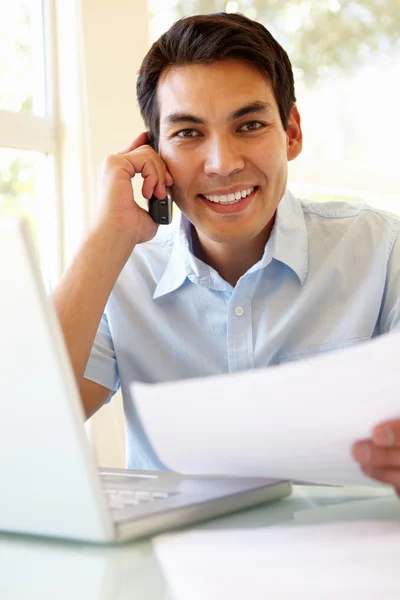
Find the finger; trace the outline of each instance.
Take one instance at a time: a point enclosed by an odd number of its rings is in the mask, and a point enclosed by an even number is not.
[[[142,188],[142,193],[145,198],[149,199],[154,194],[157,198],[162,199],[167,195],[165,170],[160,159],[155,154],[155,159],[147,162],[143,167],[141,173],[144,180]]]
[[[130,152],[147,143],[148,141],[148,133],[146,132],[142,132],[136,139],[131,142],[129,146],[128,146],[122,150],[116,153],[120,155],[129,153]]]
[[[363,472],[369,477],[378,481],[394,486],[396,489],[400,489],[400,469],[384,469],[369,467],[361,467]]]
[[[127,170],[132,178],[137,173],[141,174],[144,180],[142,188],[142,193],[145,198],[149,199],[153,194],[160,199],[164,199],[167,194],[166,186],[172,185],[173,181],[172,177],[168,171],[165,163],[157,153],[145,142],[148,142],[148,132],[143,132],[126,148],[118,154],[128,160],[133,169],[129,168]],[[143,146],[144,153],[138,154],[136,151]]]
[[[392,420],[383,422],[376,426],[372,434],[372,439],[375,445],[385,447],[400,447],[400,419],[394,419]]]
[[[163,169],[163,179],[164,183],[159,185],[157,189],[157,194],[155,191],[155,195],[161,199],[164,199],[167,194],[167,192],[166,188],[172,186],[174,182],[172,177],[167,168],[163,160],[159,159],[162,161]]]
[[[168,193],[166,188],[171,186],[174,182],[172,177],[168,170],[166,165],[163,159],[157,154],[158,160],[154,161],[159,175],[159,181],[156,187],[153,192],[159,199],[164,199]]]
[[[352,449],[352,456],[363,466],[374,468],[389,468],[396,467],[400,469],[400,449],[394,448],[387,448],[377,447],[374,443],[369,440],[365,440],[355,443]]]
[[[155,189],[154,194],[160,199],[164,199],[168,193],[167,188],[168,187],[172,186],[174,182],[173,181],[172,177],[166,169],[164,169],[163,172],[163,183],[160,181]]]
[[[166,179],[166,186],[172,186],[174,182],[172,175],[170,174],[168,170],[165,171]]]
[[[145,198],[149,199],[154,192],[161,199],[166,196],[165,177],[165,168],[162,159],[148,146],[144,146],[143,149],[138,149],[118,157],[116,164],[115,159],[111,158],[118,168],[122,168],[131,178],[140,173],[144,180],[142,188],[142,193]]]

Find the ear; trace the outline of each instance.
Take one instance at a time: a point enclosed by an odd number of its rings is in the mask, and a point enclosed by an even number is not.
[[[288,121],[288,126],[286,131],[287,141],[287,157],[288,161],[295,159],[300,153],[302,149],[302,141],[303,139],[301,125],[301,120],[299,112],[295,104],[291,111]]]

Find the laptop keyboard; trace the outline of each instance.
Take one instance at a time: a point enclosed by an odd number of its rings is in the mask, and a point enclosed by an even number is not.
[[[165,499],[177,494],[176,493],[157,491],[131,490],[125,490],[106,489],[104,490],[108,503],[110,509],[122,509],[156,501],[161,499]]]

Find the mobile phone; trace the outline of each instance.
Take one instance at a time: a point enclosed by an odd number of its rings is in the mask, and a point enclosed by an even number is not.
[[[172,200],[168,194],[164,199],[159,199],[153,194],[148,202],[148,211],[152,219],[158,224],[170,224],[172,221]],[[148,144],[155,150],[154,140],[153,136],[148,132]]]
[[[172,200],[168,194],[164,199],[158,199],[154,194],[148,202],[148,211],[153,220],[158,224],[170,224],[172,220]]]

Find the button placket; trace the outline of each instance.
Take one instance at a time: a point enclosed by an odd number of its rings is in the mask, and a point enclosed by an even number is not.
[[[240,317],[243,316],[244,312],[244,310],[242,306],[236,306],[235,310],[234,311],[236,316]]]
[[[247,277],[246,280],[240,281],[233,292],[229,304],[228,313],[227,349],[228,353],[229,371],[232,372],[254,368],[254,355],[252,325],[252,299],[254,287],[253,283]]]

